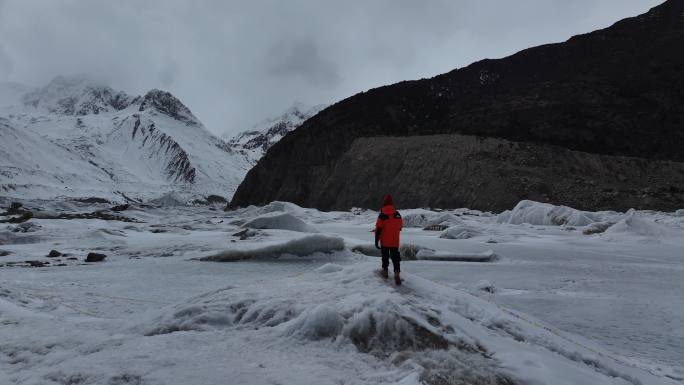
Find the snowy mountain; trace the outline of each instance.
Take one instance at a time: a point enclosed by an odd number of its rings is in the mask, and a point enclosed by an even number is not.
[[[226,134],[223,137],[229,144],[232,148],[248,157],[250,162],[254,165],[261,158],[270,147],[291,131],[297,128],[305,121],[324,109],[328,105],[323,105],[309,106],[296,101],[293,105],[280,115],[276,117],[267,119],[257,124],[251,129],[240,133],[234,136]]]
[[[244,155],[235,153],[222,140],[210,133],[183,103],[167,91],[153,90],[142,96],[134,96],[80,77],[57,77],[46,86],[25,93],[19,98],[17,94],[24,88],[0,85],[0,96],[11,106],[0,107],[0,133],[3,139],[0,143],[0,191],[3,195],[48,198],[58,196],[96,196],[114,199],[152,199],[170,193],[182,200],[191,200],[212,194],[230,197],[249,167]]]
[[[51,113],[63,115],[76,115],[81,116],[106,112],[120,111],[126,108],[136,99],[122,92],[118,92],[108,87],[91,83],[88,79],[81,77],[70,78],[58,76],[46,86],[25,94],[22,99],[24,104],[38,109],[46,110]]]

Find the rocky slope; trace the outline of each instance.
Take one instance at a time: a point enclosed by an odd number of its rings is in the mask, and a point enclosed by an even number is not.
[[[484,147],[477,157],[487,159],[489,174],[479,176],[485,185],[500,185],[500,199],[474,199],[471,208],[492,209],[507,208],[520,199],[539,197],[554,203],[572,203],[584,209],[623,209],[629,206],[663,209],[684,205],[680,170],[684,161],[684,61],[684,1],[670,0],[640,16],[623,20],[606,29],[574,37],[565,42],[528,49],[503,59],[482,61],[431,79],[403,82],[355,95],[324,110],[272,147],[241,184],[231,203],[232,207],[283,200],[324,209],[377,205],[376,200],[386,192],[405,191],[405,184],[426,186],[430,193],[397,196],[400,206],[460,206],[469,202],[467,195],[486,194],[483,186],[472,186],[471,180],[450,171],[446,159],[436,163],[417,163],[421,155],[427,155],[435,149],[432,142],[420,147],[411,144],[411,140],[394,139],[439,134],[455,134],[497,138],[508,141],[533,145],[541,157],[531,157],[516,168],[508,167],[507,160],[518,156],[521,146],[512,145],[498,152]],[[514,188],[521,176],[544,165],[541,159],[569,162],[601,163],[580,173],[572,189],[580,196],[593,196],[602,192],[604,183],[590,184],[606,174],[597,171],[620,169],[621,188],[637,191],[628,199],[618,194],[614,200],[578,200],[549,187],[556,179],[543,178],[541,184],[525,183],[522,191]],[[663,182],[654,188],[671,190],[673,195],[639,199],[645,169],[662,170]],[[374,151],[385,156],[374,156],[371,160],[354,162],[357,183],[344,183],[350,160],[368,137],[374,137]],[[452,168],[464,168],[463,157],[446,152],[454,160]],[[625,156],[639,158],[632,167],[620,168]],[[397,156],[409,150],[417,152],[415,158]],[[557,155],[567,150],[580,151],[571,157]],[[571,180],[572,174],[559,175],[565,181]],[[564,163],[560,173],[574,166]]]
[[[79,77],[57,77],[47,86],[25,93],[21,98],[17,98],[17,87],[0,87],[7,103],[0,107],[0,130],[3,139],[0,145],[0,193],[6,196],[48,198],[59,196],[99,196],[116,200],[127,199],[152,199],[171,193],[179,196],[179,200],[191,200],[213,194],[230,197],[244,174],[250,165],[243,156],[234,152],[225,142],[211,134],[183,103],[168,92],[153,90],[142,96],[133,96]]]
[[[497,212],[511,208],[524,198],[539,201],[559,201],[572,207],[594,207],[627,209],[633,207],[658,207],[669,212],[684,207],[684,163],[646,160],[642,158],[609,156],[570,150],[552,145],[452,134],[405,137],[365,137],[355,140],[350,148],[337,162],[336,166],[321,187],[316,206],[336,205],[343,207],[375,207],[378,203],[378,193],[361,195],[359,191],[383,192],[386,186],[393,186],[392,193],[404,202],[410,202],[410,207],[485,207]],[[380,173],[368,164],[382,165],[384,170]],[[378,148],[391,148],[391,151],[378,151]]]

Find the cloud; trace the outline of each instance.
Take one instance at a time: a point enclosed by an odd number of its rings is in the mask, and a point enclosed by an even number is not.
[[[7,80],[11,74],[14,66],[12,59],[6,51],[3,45],[0,44],[0,80]],[[2,5],[0,2],[0,7]]]
[[[296,100],[311,104],[330,103],[370,88],[403,80],[433,76],[487,57],[500,57],[533,45],[564,40],[575,34],[607,26],[622,18],[641,13],[662,1],[658,0],[424,0],[376,0],[372,1],[300,0],[144,0],[0,0],[0,78],[37,86],[45,84],[55,75],[81,73],[129,93],[142,94],[153,88],[167,89],[177,95],[215,133],[244,130],[266,117],[278,114]]]
[[[161,84],[165,87],[171,87],[175,82],[179,74],[180,69],[177,63],[172,59],[168,59],[163,62],[158,74],[158,78]]]
[[[315,86],[336,86],[339,81],[339,77],[338,70],[334,63],[322,57],[315,42],[311,40],[294,40],[290,41],[279,41],[275,43],[269,51],[264,60],[266,67],[268,73],[278,77],[283,76],[294,76],[299,77]]]

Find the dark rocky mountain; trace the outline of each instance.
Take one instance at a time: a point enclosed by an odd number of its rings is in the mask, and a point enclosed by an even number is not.
[[[352,206],[376,207],[382,194],[395,192],[399,206],[468,207],[489,210],[504,210],[522,199],[530,198],[587,209],[617,209],[638,208],[671,209],[684,206],[684,79],[684,0],[670,0],[640,16],[623,20],[608,28],[574,37],[565,42],[532,48],[503,59],[484,60],[430,79],[403,82],[355,95],[322,111],[273,146],[245,178],[231,202],[231,207],[285,200],[321,209],[348,208]],[[426,140],[425,135],[448,135],[439,139]],[[471,168],[474,161],[483,167]]]

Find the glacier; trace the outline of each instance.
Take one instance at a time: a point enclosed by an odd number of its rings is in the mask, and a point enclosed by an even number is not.
[[[684,309],[680,304],[684,217],[675,213],[644,211],[587,213],[598,222],[615,223],[612,231],[584,234],[589,225],[502,223],[495,214],[471,210],[406,210],[423,216],[403,232],[404,251],[415,250],[416,259],[403,262],[404,285],[397,287],[376,275],[380,259],[366,254],[377,214],[371,211],[324,212],[283,202],[228,211],[212,206],[155,206],[133,203],[118,213],[132,221],[79,218],[76,213],[112,210],[108,203],[74,201],[66,199],[24,200],[22,209],[41,214],[22,223],[0,223],[0,376],[6,384],[197,384],[238,383],[261,384],[498,384],[678,384],[684,379],[681,331]],[[244,229],[243,225],[256,218],[287,214],[316,227],[316,235],[285,228]],[[445,238],[421,224],[445,218],[480,235],[466,238]],[[565,208],[527,202],[530,213],[565,212]],[[0,196],[0,221],[18,216],[4,212],[12,199]],[[92,251],[108,255],[104,262],[86,263],[83,258]],[[483,264],[474,257],[497,255]],[[72,219],[48,219],[60,214],[70,214]]]

